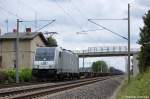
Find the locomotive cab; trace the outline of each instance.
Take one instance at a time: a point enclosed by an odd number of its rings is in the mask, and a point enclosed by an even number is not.
[[[58,62],[55,60],[59,60],[57,58],[58,55],[56,55],[60,52],[61,53],[57,47],[40,47],[42,48],[37,48],[35,53],[35,57],[33,67],[33,75],[36,76],[41,77],[39,76],[43,77],[47,77],[55,75],[57,72],[56,67]]]

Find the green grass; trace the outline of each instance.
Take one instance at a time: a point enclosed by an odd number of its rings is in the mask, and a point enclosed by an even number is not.
[[[130,99],[132,97],[136,97],[136,99],[137,99],[138,96],[138,99],[150,99],[150,68],[148,71],[142,74],[140,74],[136,77],[135,78],[131,78],[131,79],[130,83],[127,83],[127,80],[125,81],[122,87],[118,93],[117,98],[118,99]],[[141,98],[144,96],[146,98]]]

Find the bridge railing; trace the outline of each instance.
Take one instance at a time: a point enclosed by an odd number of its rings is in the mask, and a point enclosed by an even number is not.
[[[72,52],[77,53],[88,53],[101,52],[127,52],[128,51],[128,47],[126,46],[110,46],[112,47],[108,46],[104,46],[106,47],[90,47],[86,50],[76,50]],[[139,51],[141,50],[138,48],[131,48],[130,51],[136,51],[134,52]]]

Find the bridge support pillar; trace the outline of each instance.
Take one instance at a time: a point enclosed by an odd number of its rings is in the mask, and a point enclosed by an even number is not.
[[[85,60],[84,53],[84,49],[83,52],[83,69],[82,67],[84,73],[84,62],[85,64],[84,60],[85,62],[84,58]]]
[[[138,73],[139,75],[139,69],[138,62],[139,64],[137,57],[138,59],[138,54],[133,54],[133,74],[134,78]]]

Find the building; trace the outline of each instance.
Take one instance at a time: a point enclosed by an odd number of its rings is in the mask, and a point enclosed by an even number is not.
[[[35,51],[37,47],[42,47],[46,46],[47,42],[47,41],[44,36],[41,32],[31,32],[31,30],[32,29],[28,28],[27,27],[26,32],[23,33],[19,33],[19,41],[20,39],[19,46],[19,68],[32,68],[32,66],[35,54]],[[16,38],[17,34],[15,30],[13,32],[9,33],[7,33],[1,36],[0,39],[0,68],[15,68],[16,64],[16,56],[15,58],[16,50]]]

